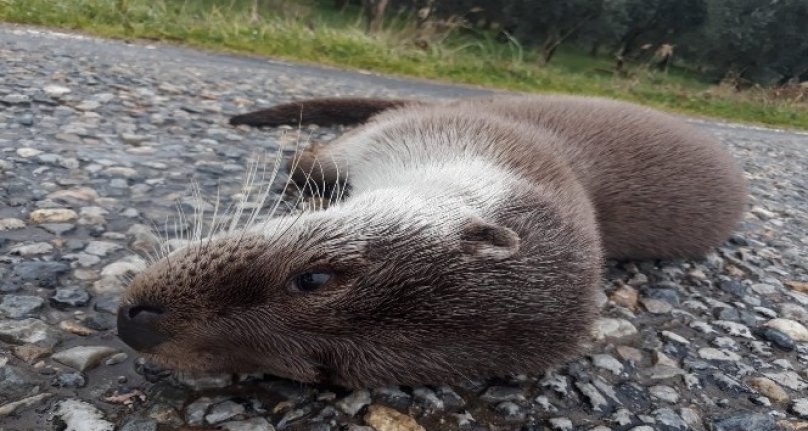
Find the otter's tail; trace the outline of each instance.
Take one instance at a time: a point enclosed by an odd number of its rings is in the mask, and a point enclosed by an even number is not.
[[[315,124],[323,126],[340,125],[351,125],[363,123],[373,116],[383,111],[419,102],[395,99],[355,98],[316,98],[282,104],[269,108],[234,116],[230,120],[230,125],[269,126],[308,124]]]

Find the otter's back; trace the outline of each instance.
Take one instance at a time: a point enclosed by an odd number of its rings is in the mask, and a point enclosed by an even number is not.
[[[659,258],[700,255],[727,238],[742,216],[747,202],[747,186],[743,174],[727,150],[713,137],[670,115],[632,104],[607,99],[569,96],[533,96],[529,97],[502,97],[472,102],[474,108],[520,120],[551,131],[564,139],[550,143],[569,164],[588,193],[594,204],[607,255],[618,258]]]

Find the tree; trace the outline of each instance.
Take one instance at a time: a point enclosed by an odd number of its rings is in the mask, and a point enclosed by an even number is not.
[[[541,0],[510,0],[506,6],[505,14],[514,26],[518,38],[530,40],[540,39],[542,54],[541,60],[544,64],[548,63],[556,52],[559,46],[571,38],[585,25],[589,23],[599,16],[603,9],[603,0],[569,0],[563,1]]]
[[[622,0],[622,4],[617,9],[616,21],[622,26],[623,32],[619,39],[619,45],[618,58],[627,58],[632,56],[641,44],[648,44],[657,45],[664,42],[670,42],[683,33],[694,30],[703,24],[707,19],[707,5],[705,0]]]

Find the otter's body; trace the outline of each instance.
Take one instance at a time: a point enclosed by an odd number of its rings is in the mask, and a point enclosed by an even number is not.
[[[303,101],[233,118],[233,124],[271,125],[316,119],[322,123],[368,122],[294,163],[294,179],[332,187],[347,179],[349,196],[321,211],[284,217],[174,253],[134,280],[118,323],[125,340],[173,366],[210,370],[264,371],[304,381],[329,381],[350,386],[396,383],[440,383],[475,377],[541,371],[575,354],[596,315],[594,300],[603,256],[622,258],[665,258],[701,255],[727,237],[744,211],[747,184],[730,156],[714,139],[667,115],[630,104],[603,99],[557,96],[477,98],[437,104],[359,99]]]

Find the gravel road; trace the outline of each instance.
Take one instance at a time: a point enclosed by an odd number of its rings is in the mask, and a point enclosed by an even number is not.
[[[115,308],[124,284],[120,278],[138,269],[139,253],[154,243],[151,226],[173,235],[163,222],[181,208],[187,213],[210,204],[193,200],[192,179],[205,196],[236,200],[251,159],[295,139],[295,130],[239,130],[226,125],[228,114],[304,96],[361,95],[448,97],[482,94],[488,90],[198,51],[159,44],[127,43],[0,24],[0,431],[19,430],[318,430],[384,431],[393,430],[722,430],[808,430],[808,134],[692,120],[720,136],[740,160],[752,183],[753,205],[737,234],[702,261],[608,262],[602,300],[603,314],[586,355],[546,375],[471,382],[463,386],[394,387],[349,391],[340,388],[305,385],[260,375],[191,376],[160,369],[142,360],[115,337]],[[305,137],[326,142],[341,132],[337,129],[307,128]]]

